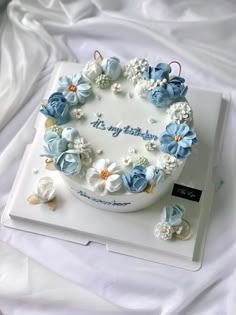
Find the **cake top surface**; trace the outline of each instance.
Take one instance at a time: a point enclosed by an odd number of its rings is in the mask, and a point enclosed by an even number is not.
[[[104,193],[113,193],[125,187],[129,192],[140,192],[147,188],[148,184],[151,180],[160,181],[191,154],[191,147],[196,141],[196,135],[191,129],[192,111],[185,97],[187,89],[181,76],[171,76],[171,69],[170,64],[160,63],[155,67],[149,66],[147,60],[142,58],[135,58],[122,66],[119,59],[115,57],[104,59],[99,52],[95,52],[95,60],[81,67],[81,71],[73,74],[66,74],[60,77],[56,88],[41,107],[41,112],[48,117],[46,124],[44,155],[53,160],[55,167],[66,175],[71,176],[94,189]],[[130,182],[134,175],[138,175],[140,180],[135,187]],[[109,182],[108,186],[100,185],[105,182]]]

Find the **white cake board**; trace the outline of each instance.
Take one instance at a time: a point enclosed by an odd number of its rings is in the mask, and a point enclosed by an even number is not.
[[[44,130],[42,114],[38,116],[35,127],[37,131],[33,143],[28,145],[23,158],[4,212],[0,222],[5,226],[87,245],[91,242],[97,242],[105,245],[107,250],[118,253],[137,257],[194,271],[200,269],[209,218],[215,187],[215,172],[217,168],[222,140],[227,106],[222,100],[222,94],[194,88],[189,88],[188,99],[194,112],[194,125],[200,142],[192,155],[187,161],[178,183],[187,186],[202,190],[201,202],[196,202],[177,197],[171,196],[171,192],[155,205],[147,209],[130,213],[116,213],[96,209],[78,200],[68,189],[57,172],[45,170],[44,159],[39,157],[42,150],[40,145]],[[154,236],[154,227],[158,223],[163,206],[177,203],[184,205],[187,210],[184,218],[192,224],[192,235],[190,239],[185,241],[162,241]],[[57,191],[58,208],[55,212],[49,211],[46,205],[30,205],[26,199],[31,193],[38,178],[44,176],[53,176]],[[33,174],[32,169],[39,169],[39,174]]]

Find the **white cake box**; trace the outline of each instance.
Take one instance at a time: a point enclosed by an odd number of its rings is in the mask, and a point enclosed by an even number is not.
[[[140,211],[127,213],[118,213],[100,210],[83,203],[74,196],[66,186],[58,172],[45,170],[44,160],[40,157],[41,149],[41,143],[44,131],[44,119],[40,113],[35,125],[37,130],[33,143],[28,145],[5,209],[1,221],[4,226],[50,236],[86,245],[94,241],[106,245],[106,249],[116,252],[192,270],[198,270],[201,264],[209,217],[215,188],[214,173],[217,167],[223,135],[223,131],[226,114],[226,105],[222,100],[222,94],[194,88],[189,88],[188,99],[194,111],[194,126],[198,135],[199,143],[191,156],[186,162],[182,174],[175,183],[203,191],[199,202],[177,197],[172,195],[172,189],[159,201],[151,207]],[[184,217],[192,226],[192,235],[190,239],[185,241],[164,241],[157,239],[154,233],[154,229],[159,219],[163,206],[180,203],[187,209]],[[46,204],[32,205],[27,202],[27,198],[31,193],[37,179],[43,176],[51,176],[56,184],[58,208],[53,212],[49,211]],[[63,67],[70,73],[74,65],[65,63],[59,63],[55,71],[58,72],[58,67]],[[31,171],[35,168],[40,171],[36,174]]]

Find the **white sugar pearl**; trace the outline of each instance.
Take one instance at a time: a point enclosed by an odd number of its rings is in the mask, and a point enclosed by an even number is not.
[[[39,170],[37,168],[33,168],[32,171],[34,174],[38,174]]]

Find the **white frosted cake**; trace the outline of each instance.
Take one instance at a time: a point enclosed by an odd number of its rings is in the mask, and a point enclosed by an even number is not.
[[[57,89],[50,92],[40,110],[47,118],[45,125],[44,148],[42,155],[46,157],[47,164],[51,163],[60,173],[72,192],[82,201],[87,203],[94,207],[111,211],[126,212],[139,210],[148,207],[159,199],[162,195],[170,190],[182,172],[186,160],[191,153],[192,145],[196,143],[196,134],[192,130],[192,110],[185,97],[188,88],[184,85],[184,79],[179,76],[173,76],[170,64],[160,63],[152,68],[144,58],[135,58],[123,64],[115,57],[104,59],[97,50],[94,55],[94,60],[81,67],[81,72],[67,73],[57,79]]]

